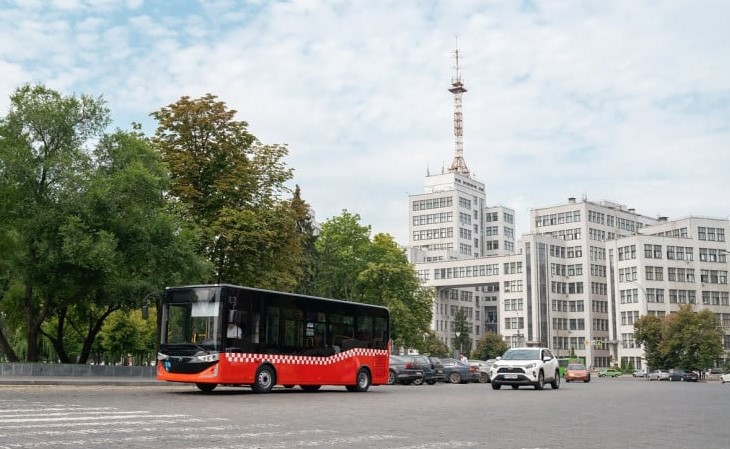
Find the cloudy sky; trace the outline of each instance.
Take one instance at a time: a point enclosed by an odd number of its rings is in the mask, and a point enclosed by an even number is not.
[[[407,195],[422,192],[424,174],[438,172],[454,158],[453,99],[448,90],[454,70],[453,52],[458,35],[461,71],[468,92],[463,95],[464,157],[474,177],[486,184],[488,203],[516,209],[518,233],[529,231],[529,209],[563,203],[570,197],[617,201],[646,215],[729,217],[730,205],[730,2],[724,0],[512,1],[367,0],[213,1],[171,0],[0,0],[0,115],[7,114],[9,94],[26,82],[39,83],[66,93],[104,95],[117,128],[128,129],[133,121],[142,123],[145,133],[155,133],[150,113],[187,95],[195,98],[211,92],[229,105],[263,143],[287,143],[296,182],[322,222],[346,209],[359,214],[377,232],[389,232],[402,244],[407,243]]]

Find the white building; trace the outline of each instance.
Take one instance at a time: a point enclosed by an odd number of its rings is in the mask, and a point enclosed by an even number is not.
[[[484,183],[472,179],[463,156],[461,96],[466,91],[460,77],[456,51],[456,75],[449,90],[454,96],[455,155],[451,166],[438,175],[426,175],[424,193],[409,196],[409,255],[423,284],[435,288],[437,294],[433,307],[432,328],[450,347],[456,337],[454,329],[456,311],[463,308],[471,325],[472,347],[487,332],[498,333],[512,345],[540,345],[550,347],[558,356],[573,353],[585,357],[588,366],[599,368],[630,361],[636,368],[646,367],[642,349],[635,344],[633,322],[644,314],[667,315],[684,303],[696,304],[697,309],[708,308],[718,315],[725,331],[724,346],[730,355],[730,288],[728,284],[728,237],[730,229],[727,219],[692,218],[670,221],[665,217],[651,218],[615,202],[568,198],[567,203],[532,209],[530,232],[515,243],[515,212],[507,207],[488,206]]]

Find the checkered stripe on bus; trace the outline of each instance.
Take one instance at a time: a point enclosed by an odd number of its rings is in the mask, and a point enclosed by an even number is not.
[[[387,354],[387,350],[383,350],[363,348],[356,348],[336,354],[332,356],[322,357],[295,355],[259,354],[225,353],[226,358],[229,363],[250,363],[259,362],[263,359],[273,363],[284,364],[327,365],[339,362],[348,358],[359,356],[382,356]]]

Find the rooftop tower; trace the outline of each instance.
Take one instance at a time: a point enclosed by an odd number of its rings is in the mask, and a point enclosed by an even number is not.
[[[455,63],[455,76],[452,80],[452,87],[448,89],[454,96],[454,123],[455,145],[455,157],[448,171],[452,173],[458,173],[465,177],[470,178],[470,173],[463,156],[463,134],[462,111],[462,94],[467,91],[464,86],[460,75],[459,56],[458,46],[454,51]]]

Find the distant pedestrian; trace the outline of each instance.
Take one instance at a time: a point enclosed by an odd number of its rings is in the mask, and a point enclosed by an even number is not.
[[[468,360],[466,356],[463,354],[461,354],[460,357],[460,361],[465,364],[468,364]]]

